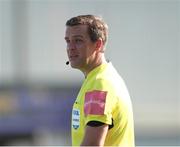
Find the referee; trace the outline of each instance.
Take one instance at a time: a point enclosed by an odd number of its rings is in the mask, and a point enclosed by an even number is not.
[[[107,41],[108,35],[108,27],[106,23],[99,17],[92,15],[81,15],[69,19],[66,23],[65,39],[67,44],[67,53],[71,67],[78,69],[83,72],[85,78],[81,88],[77,97],[74,103],[72,113],[72,146],[111,146],[134,147],[134,126],[132,106],[128,91],[122,79],[116,70],[113,66],[111,62],[106,61],[105,54],[105,46]]]

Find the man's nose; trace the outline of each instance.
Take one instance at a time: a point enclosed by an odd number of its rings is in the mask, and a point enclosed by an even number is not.
[[[68,49],[71,50],[77,49],[76,48],[76,47],[74,43],[69,43],[68,45]]]

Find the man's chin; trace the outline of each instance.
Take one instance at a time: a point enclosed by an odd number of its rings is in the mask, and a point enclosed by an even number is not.
[[[81,67],[77,64],[74,64],[72,63],[70,64],[72,68],[79,69]]]

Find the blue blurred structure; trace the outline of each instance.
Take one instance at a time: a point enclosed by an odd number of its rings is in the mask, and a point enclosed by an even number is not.
[[[39,90],[37,89],[32,89],[25,87],[19,87],[17,86],[13,88],[1,91],[0,92],[5,92],[4,97],[4,103],[7,97],[5,95],[9,93],[13,93],[6,104],[6,107],[10,107],[6,113],[5,109],[0,115],[0,145],[9,145],[7,141],[14,138],[26,136],[32,139],[33,134],[36,130],[43,129],[48,130],[52,132],[56,132],[58,131],[61,133],[65,132],[70,135],[71,112],[71,109],[78,90],[77,88],[69,87],[70,88],[54,87],[42,87],[44,88]],[[16,103],[13,105],[14,99],[16,99]],[[31,144],[33,146],[33,140]],[[0,94],[2,103],[2,98]]]

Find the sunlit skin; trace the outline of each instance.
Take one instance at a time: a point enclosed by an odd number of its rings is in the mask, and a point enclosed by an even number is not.
[[[88,34],[88,26],[86,25],[77,25],[75,26],[68,26],[66,27],[65,38],[67,45],[67,52],[71,67],[76,68],[80,70],[84,73],[85,76],[93,69],[101,64],[106,62],[103,51],[104,45],[102,39],[98,39],[96,42],[92,42]]]

